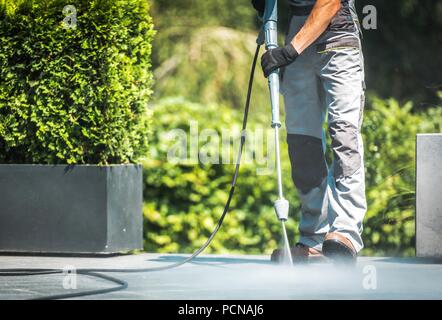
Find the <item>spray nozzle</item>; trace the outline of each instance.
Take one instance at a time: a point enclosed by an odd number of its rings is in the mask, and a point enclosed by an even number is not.
[[[276,200],[274,204],[275,212],[279,220],[284,221],[285,221],[288,219],[289,207],[289,203],[286,199],[282,198],[277,200]]]

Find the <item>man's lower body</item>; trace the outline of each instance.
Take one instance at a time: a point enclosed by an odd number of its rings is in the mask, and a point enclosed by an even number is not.
[[[364,166],[363,159],[363,144],[360,132],[362,121],[364,98],[364,75],[363,60],[358,32],[338,32],[326,31],[318,40],[301,54],[294,63],[287,66],[281,74],[282,80],[281,89],[285,102],[287,139],[292,170],[292,178],[300,196],[302,207],[302,215],[299,227],[300,235],[298,249],[305,255],[316,255],[322,252],[349,254],[354,257],[363,247],[362,234],[362,223],[366,210]],[[305,22],[307,16],[294,16],[291,21],[290,29],[286,38],[291,40]],[[331,139],[331,147],[333,154],[333,163],[329,166],[325,160],[326,134],[322,124],[327,120],[327,132]]]

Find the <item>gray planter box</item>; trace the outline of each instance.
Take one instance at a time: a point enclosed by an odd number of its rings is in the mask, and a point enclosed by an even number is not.
[[[442,258],[442,134],[417,134],[416,155],[416,250],[417,256],[421,257],[436,258]]]
[[[0,252],[88,253],[97,254],[114,253],[142,248],[142,167],[138,165],[114,165],[110,166],[78,165],[73,166],[59,165],[0,165]]]

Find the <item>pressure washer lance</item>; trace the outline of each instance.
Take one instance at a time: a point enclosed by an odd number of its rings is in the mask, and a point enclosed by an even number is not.
[[[111,268],[91,268],[77,269],[76,273],[81,275],[103,279],[116,284],[117,286],[100,289],[94,289],[87,291],[80,291],[64,293],[47,296],[41,296],[35,299],[63,299],[102,294],[123,290],[128,287],[127,281],[102,273],[139,273],[154,272],[172,269],[183,265],[191,261],[207,248],[219,230],[229,210],[231,201],[233,197],[238,176],[242,152],[246,138],[245,134],[246,130],[255,70],[261,45],[265,42],[267,50],[277,47],[276,40],[277,35],[276,26],[277,19],[276,4],[276,0],[266,0],[266,8],[264,16],[265,24],[257,40],[257,45],[252,64],[249,81],[243,119],[242,132],[237,163],[235,169],[228,198],[217,224],[205,243],[191,255],[181,261],[164,266],[148,268],[131,268],[127,269]],[[283,196],[282,188],[279,149],[279,134],[278,130],[281,126],[279,119],[279,80],[278,71],[274,71],[269,78],[269,86],[271,94],[272,116],[272,126],[275,130],[276,158],[276,163],[278,182],[278,190],[279,198],[274,205],[277,217],[282,223],[285,246],[290,263],[292,262],[291,253],[289,248],[287,235],[284,222],[287,220],[289,205],[287,200]],[[28,268],[8,268],[6,269],[0,269],[0,277],[16,277],[59,274],[66,272],[62,269]]]
[[[277,217],[281,221],[283,234],[285,255],[288,259],[288,263],[292,264],[292,258],[289,243],[285,226],[285,222],[288,218],[289,206],[289,202],[285,199],[283,194],[281,170],[279,136],[279,129],[281,126],[279,115],[279,69],[274,71],[269,75],[268,80],[270,95],[272,118],[271,126],[274,130],[276,164],[276,168],[278,189],[278,199],[274,202],[274,207]],[[277,48],[277,0],[266,0],[265,6],[263,27],[265,44],[266,50]],[[259,36],[257,42],[262,41]]]
[[[241,137],[238,156],[230,188],[229,194],[222,213],[214,229],[204,244],[191,255],[184,259],[175,263],[163,266],[147,268],[131,268],[127,269],[111,268],[99,268],[77,269],[76,273],[83,276],[99,278],[116,284],[118,286],[109,287],[102,289],[94,289],[87,291],[78,291],[38,297],[35,299],[63,299],[101,294],[123,290],[128,287],[127,281],[102,273],[141,273],[162,271],[176,268],[192,261],[208,247],[222,225],[225,217],[229,211],[230,206],[234,193],[239,173],[242,153],[246,139],[246,131],[255,71],[261,45],[265,42],[263,34],[260,41],[257,45],[252,64],[250,74],[244,111]],[[6,269],[0,269],[0,277],[16,277],[59,274],[63,274],[65,270],[61,269],[25,268],[8,268]]]

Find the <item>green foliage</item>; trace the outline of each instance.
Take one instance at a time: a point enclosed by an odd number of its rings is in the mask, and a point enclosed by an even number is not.
[[[236,128],[237,138],[240,130],[241,111],[213,104],[204,106],[179,100],[168,100],[157,103],[153,109],[157,126],[151,141],[151,157],[144,162],[144,179],[146,250],[162,252],[190,252],[204,243],[221,214],[227,198],[234,166],[229,164],[176,163],[168,160],[167,153],[178,141],[165,134],[179,127],[190,140],[190,121],[197,121],[199,132],[205,129],[213,129],[220,133],[223,129]],[[401,106],[394,100],[385,101],[374,98],[369,109],[365,115],[364,134],[368,210],[364,223],[365,230],[363,236],[366,246],[362,254],[369,255],[412,255],[414,251],[414,149],[416,133],[442,132],[442,109],[431,109],[424,113],[414,114],[410,113],[411,103]],[[241,166],[239,179],[231,210],[208,252],[226,252],[269,253],[277,246],[281,236],[281,229],[272,208],[277,189],[274,172],[269,175],[258,175],[256,169],[256,163],[247,162]],[[291,241],[298,236],[297,227],[300,216],[299,201],[290,177],[290,166],[285,143],[282,137],[282,160],[285,192],[291,206],[288,228]],[[268,128],[269,119],[266,113],[253,109],[246,146],[253,144],[253,132],[259,128]],[[218,142],[210,143],[200,139],[200,150],[208,148],[214,152],[219,148]]]
[[[250,67],[256,48],[256,35],[223,27],[207,27],[189,31],[189,42],[178,42],[172,49],[167,59],[155,70],[156,86],[156,96],[160,97],[175,96],[185,96],[187,100],[207,104],[214,102],[229,105],[234,108],[241,108],[246,94],[244,86],[248,81]],[[267,86],[267,82],[264,78],[258,62],[255,85],[257,89],[251,104],[260,108],[265,108],[268,104],[269,99]]]
[[[367,190],[368,210],[365,220],[364,240],[368,249],[364,250],[366,254],[414,255],[415,223],[414,217],[415,207],[415,138],[417,133],[442,132],[442,108],[436,108],[417,114],[411,113],[412,107],[411,102],[401,106],[393,99],[385,101],[373,98],[372,107],[365,115],[363,131],[365,146],[366,180]]]
[[[159,99],[171,96],[182,96],[187,100],[204,104],[217,103],[229,105],[235,108],[240,108],[245,100],[244,84],[247,84],[250,66],[256,46],[256,39],[258,32],[256,28],[257,16],[249,0],[238,0],[233,3],[229,0],[214,1],[198,0],[183,1],[153,0],[152,13],[155,19],[158,34],[154,42],[154,49],[153,63],[155,70],[155,97]],[[251,104],[260,108],[267,108],[268,95],[267,84],[259,67],[255,84],[258,88]]]
[[[151,42],[154,34],[147,1],[139,0],[118,1],[104,0],[79,0],[74,2],[77,12],[77,28],[65,28],[63,7],[73,3],[67,0],[1,1],[0,7],[0,162],[13,163],[118,163],[134,161],[139,156],[145,154],[150,115],[147,109],[147,103],[151,94],[152,76],[150,69]]]
[[[242,31],[251,30],[254,26],[256,15],[250,4],[250,0],[235,0],[234,3],[230,0],[219,0],[215,1],[199,0],[188,0],[184,1],[166,0],[152,0],[152,14],[156,22],[156,27],[159,31],[154,43],[155,50],[153,58],[155,68],[169,58],[171,52],[177,43],[189,43],[192,32],[202,27],[216,27],[221,26]]]
[[[240,133],[241,111],[213,104],[204,106],[179,100],[166,100],[155,105],[154,110],[156,128],[150,143],[151,149],[150,158],[143,163],[144,170],[145,226],[145,247],[146,251],[171,252],[191,252],[204,243],[214,227],[223,210],[223,206],[227,199],[234,168],[234,152],[237,152],[238,140]],[[250,123],[246,153],[240,169],[240,176],[231,208],[222,228],[214,239],[207,252],[226,252],[269,253],[277,246],[281,236],[281,230],[273,209],[273,202],[276,197],[276,186],[274,173],[264,175],[257,171],[256,163],[246,160],[251,153],[253,134],[256,130],[269,128],[270,118],[257,115]],[[199,133],[208,128],[220,133],[224,130],[231,130],[233,145],[231,150],[230,164],[177,163],[169,161],[167,154],[170,148],[176,144],[177,140],[167,136],[167,133],[178,128],[184,130],[189,140],[190,121],[197,121]],[[283,149],[284,179],[286,194],[291,203],[291,217],[299,217],[299,205],[290,178],[290,171],[287,152]],[[200,146],[215,153],[221,141],[212,140],[206,141],[200,136]],[[292,219],[288,224],[289,233],[292,239],[297,231],[297,224]],[[257,167],[264,169],[266,163],[260,162]],[[262,135],[271,142],[273,136],[266,138],[267,132]],[[269,160],[274,164],[274,159]]]
[[[27,5],[29,5],[31,3],[24,0],[17,0],[13,1],[7,0],[0,0],[0,18],[4,18],[3,17],[12,15],[16,11],[18,7],[23,5],[24,3]]]

